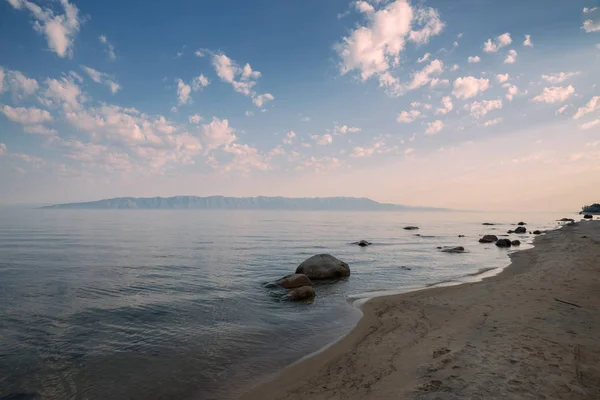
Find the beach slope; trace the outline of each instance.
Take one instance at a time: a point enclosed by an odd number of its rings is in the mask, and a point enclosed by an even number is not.
[[[325,351],[287,368],[275,378],[244,395],[242,399],[312,399],[534,399],[544,398],[577,399],[600,399],[600,222],[593,221],[571,225],[535,239],[535,248],[512,254],[512,265],[498,275],[480,282],[450,287],[433,288],[405,294],[377,298],[365,303],[363,318],[351,333]]]

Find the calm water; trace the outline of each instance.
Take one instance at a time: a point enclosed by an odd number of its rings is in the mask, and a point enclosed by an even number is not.
[[[508,265],[507,250],[476,243],[481,233],[504,233],[512,224],[524,219],[531,230],[555,228],[557,218],[567,215],[448,213],[209,211],[77,211],[0,209],[0,399],[227,399],[346,333],[361,318],[351,301],[383,291],[403,291],[443,281],[457,282],[477,279],[476,273]],[[264,283],[290,273],[307,257],[327,251],[350,264],[352,274],[348,280],[318,287],[315,303],[308,305],[280,301],[283,292],[263,288]],[[436,246],[464,245],[468,254],[441,254]],[[366,238],[375,244],[361,249],[348,243]],[[420,231],[404,231],[405,225],[419,225]],[[497,222],[503,225],[484,227],[481,222]],[[530,241],[529,235],[523,235],[521,241]]]

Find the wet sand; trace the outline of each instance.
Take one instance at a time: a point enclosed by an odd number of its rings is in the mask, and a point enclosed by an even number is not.
[[[242,396],[244,400],[342,399],[600,399],[600,221],[592,221],[571,225],[536,238],[535,248],[513,253],[511,265],[498,275],[479,282],[449,287],[432,288],[415,292],[372,299],[363,306],[364,316],[351,333],[325,351],[285,369],[273,379]]]

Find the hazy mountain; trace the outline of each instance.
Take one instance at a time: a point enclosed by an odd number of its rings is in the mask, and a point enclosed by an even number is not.
[[[203,197],[191,196],[176,196],[165,198],[161,197],[147,198],[123,197],[87,202],[60,204],[42,207],[46,209],[158,209],[229,209],[252,210],[360,210],[385,211],[387,210],[404,211],[449,211],[444,209],[423,207],[413,207],[381,203],[365,198],[340,197],[312,198],[262,197],[264,196],[242,198],[218,196]]]

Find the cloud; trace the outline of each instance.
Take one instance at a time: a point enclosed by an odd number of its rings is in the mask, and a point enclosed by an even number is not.
[[[410,40],[418,44],[427,43],[430,37],[439,34],[444,26],[436,10],[430,8],[422,9],[413,9],[406,0],[398,0],[390,2],[368,16],[366,24],[353,29],[351,33],[334,46],[340,60],[339,68],[342,75],[352,71],[357,71],[364,82],[373,77],[378,77],[381,86],[388,87],[394,89],[398,82],[390,73],[391,68],[399,64],[401,54],[406,45],[406,41]],[[423,28],[419,30],[411,30],[414,21]]]
[[[317,135],[311,135],[311,139],[313,139],[317,144],[322,145],[327,145],[332,143],[333,139],[332,135],[328,134],[325,134],[321,136]]]
[[[453,104],[450,96],[447,96],[443,97],[441,102],[442,102],[443,107],[439,108],[436,109],[435,114],[438,115],[444,115],[448,113],[453,110]]]
[[[353,133],[360,132],[362,128],[347,126],[349,125],[340,125],[334,127],[333,132],[334,135],[343,135],[347,133]]]
[[[486,91],[489,87],[489,80],[484,78],[476,78],[472,76],[462,77],[458,78],[454,81],[452,94],[459,99],[466,99],[474,97],[481,92]]]
[[[201,90],[203,88],[209,85],[210,81],[202,74],[200,74],[200,75],[192,79],[192,89],[195,91]]]
[[[44,135],[54,135],[58,132],[56,130],[47,128],[41,125],[33,125],[29,126],[26,126],[23,128],[25,133]]]
[[[204,57],[206,54],[206,50],[204,49],[199,49],[197,50],[196,50],[194,54],[195,54],[196,57]]]
[[[353,4],[359,12],[369,14],[374,12],[375,10],[373,6],[367,2],[365,1],[355,1]]]
[[[568,105],[564,105],[562,106],[556,111],[556,115],[562,114],[568,107]]]
[[[78,8],[67,0],[58,1],[64,10],[64,14],[55,14],[53,10],[49,8],[43,8],[34,3],[27,0],[9,0],[9,2],[14,8],[19,10],[24,9],[28,10],[35,21],[33,26],[36,31],[46,37],[49,49],[53,51],[61,58],[68,57],[72,57],[75,37],[79,31],[81,22]]]
[[[114,94],[120,90],[120,85],[116,82],[107,74],[99,71],[87,66],[82,66],[83,69],[94,82],[108,86],[112,94]]]
[[[4,90],[4,83],[5,73],[3,68],[1,66],[0,68],[0,92],[1,94]]]
[[[443,129],[444,125],[442,121],[441,120],[437,120],[427,124],[427,128],[425,132],[426,135],[432,135],[437,133]]]
[[[404,154],[407,156],[413,153],[414,153],[415,150],[412,148],[407,148],[404,150]]]
[[[433,78],[430,82],[430,87],[433,88],[447,87],[450,83],[449,80],[445,79]]]
[[[313,156],[303,161],[302,165],[296,168],[298,170],[311,169],[318,173],[325,170],[332,170],[340,167],[343,163],[339,158],[327,156],[319,158]]]
[[[13,122],[25,125],[31,125],[40,124],[46,122],[52,121],[53,119],[49,112],[45,110],[40,109],[33,107],[25,108],[27,107],[18,107],[14,108],[5,104],[0,110],[6,117]]]
[[[306,116],[302,117],[300,119],[301,122],[308,122],[312,119],[310,117]]]
[[[506,82],[510,77],[509,78],[509,74],[505,73],[507,74],[497,74],[496,77],[497,82],[502,83]]]
[[[600,109],[600,96],[594,96],[589,100],[585,106],[579,108],[576,113],[573,117],[574,119],[578,119],[587,114],[595,111]]]
[[[450,71],[455,71],[459,69],[459,65],[458,64],[454,64],[450,69]]]
[[[582,72],[576,71],[574,72],[561,72],[554,74],[549,74],[547,75],[545,74],[541,76],[542,79],[550,83],[556,84],[564,81],[580,74]]]
[[[295,132],[294,131],[290,131],[285,135],[287,136],[283,139],[283,143],[289,145],[291,145],[294,139],[297,136]]]
[[[235,170],[247,173],[254,169],[265,171],[270,170],[271,168],[267,161],[267,157],[259,153],[257,149],[244,144],[234,143],[224,145],[223,151],[233,155],[233,160],[224,166],[225,172],[233,171]]]
[[[505,58],[504,63],[509,64],[513,64],[517,61],[516,60],[518,53],[513,49],[512,49],[508,51],[506,59]]]
[[[599,8],[595,7],[591,8],[584,7],[583,9],[583,13],[591,13],[597,10]]]
[[[487,127],[499,124],[500,123],[503,121],[503,118],[499,117],[491,120],[485,121],[483,124],[483,126]]]
[[[254,114],[254,112],[252,111],[245,111],[245,116],[250,117],[248,116],[253,116]]]
[[[385,143],[381,141],[378,141],[369,147],[354,147],[353,151],[350,153],[350,157],[356,158],[369,157],[375,154],[379,154],[384,152]]]
[[[36,93],[39,88],[39,84],[35,79],[24,76],[21,72],[17,71],[8,70],[6,73],[2,72],[3,76],[5,73],[6,77],[7,85],[9,86],[13,95],[14,99],[18,101],[30,96]],[[0,87],[2,86],[0,83]]]
[[[575,93],[575,90],[573,86],[570,85],[566,87],[548,87],[544,88],[541,94],[533,98],[534,103],[535,102],[552,103],[563,102],[568,99],[571,95]]]
[[[586,129],[590,129],[595,126],[600,125],[600,119],[598,119],[585,123],[579,125],[580,128],[586,130]]]
[[[600,32],[600,20],[594,21],[590,19],[589,19],[585,21],[584,22],[582,28],[586,33],[596,32]]]
[[[503,86],[507,88],[506,100],[512,101],[515,95],[517,95],[519,92],[518,88],[516,85],[508,84],[508,83]]]
[[[468,63],[479,63],[481,60],[479,56],[472,56],[468,57]]]
[[[444,66],[443,62],[437,59],[432,61],[429,65],[425,66],[422,70],[411,74],[412,78],[413,78],[411,82],[408,86],[408,89],[412,90],[423,86],[429,83],[432,79],[432,75],[438,74],[443,72]]]
[[[7,148],[6,144],[2,143],[0,143],[0,156],[2,156],[6,154],[7,152]]]
[[[258,107],[262,107],[263,105],[264,104],[270,101],[274,100],[274,96],[269,93],[264,93],[266,94],[258,95],[254,96],[252,100],[254,104]]]
[[[78,85],[74,81],[72,76],[63,76],[60,80],[47,78],[45,81],[47,88],[40,100],[45,106],[53,106],[56,102],[65,109],[71,110],[80,108],[82,104],[87,101],[87,99],[82,92]]]
[[[470,112],[471,116],[478,119],[483,117],[489,112],[496,109],[501,109],[503,106],[502,100],[491,100],[475,101],[469,105],[468,104],[464,106],[464,109]]]
[[[398,123],[410,123],[414,121],[415,119],[421,115],[421,112],[417,110],[412,110],[408,111],[403,111],[398,114],[397,119],[396,119]]]
[[[512,40],[508,32],[498,36],[493,42],[492,39],[488,39],[488,41],[484,43],[483,51],[487,53],[496,52],[501,48],[505,47],[511,44]]]
[[[423,57],[417,59],[417,62],[420,63],[426,62],[430,57],[431,55],[431,53],[425,53],[423,56]]]
[[[105,35],[100,35],[99,38],[100,43],[105,47],[105,51],[108,55],[109,59],[114,60],[116,59],[115,49],[113,45],[110,43]]]
[[[188,121],[189,119],[189,123],[195,124],[199,124],[202,119],[202,117],[197,114],[192,114],[194,115],[189,116]]]
[[[525,39],[523,43],[524,46],[528,47],[532,47],[534,46],[532,41],[531,40],[531,36],[529,35],[525,35]]]
[[[178,79],[177,84],[177,88],[178,104],[181,105],[189,103],[191,99],[190,95],[191,93],[191,86],[186,84],[185,83],[182,79]]]
[[[214,117],[210,123],[202,125],[203,138],[203,142],[207,150],[215,149],[221,146],[229,145],[237,139],[236,135],[234,134],[235,130],[230,127],[227,119],[222,120]]]

